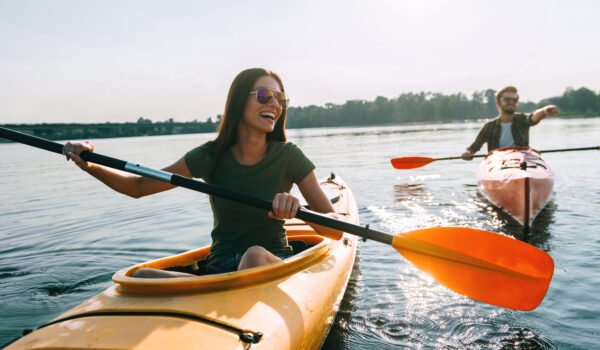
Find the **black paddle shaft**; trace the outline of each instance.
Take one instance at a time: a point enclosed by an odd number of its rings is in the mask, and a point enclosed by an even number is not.
[[[600,146],[595,146],[591,147],[571,148],[562,149],[560,149],[544,150],[538,152],[542,153],[565,152],[573,151],[594,150],[600,150]],[[460,156],[454,156],[452,157],[436,158],[433,160],[449,160],[462,159],[462,157]],[[486,154],[482,154],[478,155],[473,155],[473,158],[484,157],[488,155]]]
[[[79,155],[83,160],[151,178],[178,186],[238,202],[271,211],[273,205],[271,201],[266,200],[253,196],[179,175],[142,166],[93,152],[85,151]],[[336,229],[356,235],[365,239],[369,239],[391,245],[393,236],[389,234],[324,216],[300,208],[296,214],[296,218],[319,225]],[[62,154],[64,145],[45,139],[0,127],[0,137],[50,151],[55,153]]]

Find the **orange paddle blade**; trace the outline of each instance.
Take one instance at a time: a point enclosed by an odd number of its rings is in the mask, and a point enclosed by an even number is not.
[[[440,227],[418,230],[393,236],[392,246],[408,260],[421,270],[431,275],[436,281],[452,290],[475,300],[506,308],[526,311],[535,309],[542,301],[546,293],[554,271],[553,259],[545,252],[521,241],[482,230],[459,227]]]
[[[394,168],[399,169],[412,169],[421,167],[426,165],[436,160],[436,159],[432,158],[422,157],[404,157],[400,158],[395,158],[390,160]]]

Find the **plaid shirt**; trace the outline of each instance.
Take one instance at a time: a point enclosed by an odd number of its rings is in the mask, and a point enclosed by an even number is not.
[[[500,117],[496,117],[484,125],[472,145],[467,148],[472,154],[478,152],[483,144],[487,142],[488,146],[488,153],[495,149],[500,148],[501,122]],[[531,119],[533,114],[515,113],[512,123],[511,129],[513,138],[517,147],[529,147],[529,127],[538,124]]]

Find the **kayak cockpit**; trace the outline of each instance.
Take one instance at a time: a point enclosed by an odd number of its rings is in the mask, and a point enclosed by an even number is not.
[[[226,273],[173,278],[145,278],[133,277],[134,272],[142,268],[149,268],[165,270],[180,271],[177,267],[188,267],[203,264],[210,251],[210,246],[182,253],[174,256],[163,258],[129,267],[116,272],[112,278],[121,292],[132,293],[183,293],[221,290],[225,289],[240,288],[248,285],[261,283],[292,274],[320,260],[329,253],[331,240],[324,237],[312,234],[313,235],[294,235],[289,237],[290,245],[300,247],[300,252],[287,259],[274,263],[238,271]]]
[[[252,268],[226,273],[207,275],[202,274],[203,265],[210,251],[210,247],[206,247],[163,258],[129,267],[116,272],[112,278],[120,292],[139,294],[157,294],[207,292],[240,288],[251,285],[255,285],[294,274],[323,260],[342,242],[329,239],[319,235],[304,221],[294,218],[286,220],[284,225],[289,243],[294,250],[295,255],[278,262]],[[339,207],[336,211],[342,215],[348,215],[346,205],[347,198],[346,192],[342,193],[345,188],[332,174],[330,178],[320,182],[322,189],[335,207]],[[148,268],[192,273],[196,276],[169,278],[147,278],[133,277],[135,272],[143,268]],[[293,191],[305,207],[306,202],[295,187]],[[342,239],[344,245],[351,245],[350,240]]]

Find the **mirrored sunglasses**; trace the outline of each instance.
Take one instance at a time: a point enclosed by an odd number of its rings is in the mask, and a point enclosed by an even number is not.
[[[283,109],[287,109],[289,102],[289,97],[283,92],[276,91],[272,90],[262,87],[260,87],[253,91],[248,94],[255,94],[257,101],[261,104],[265,104],[269,103],[270,99],[274,97]]]

